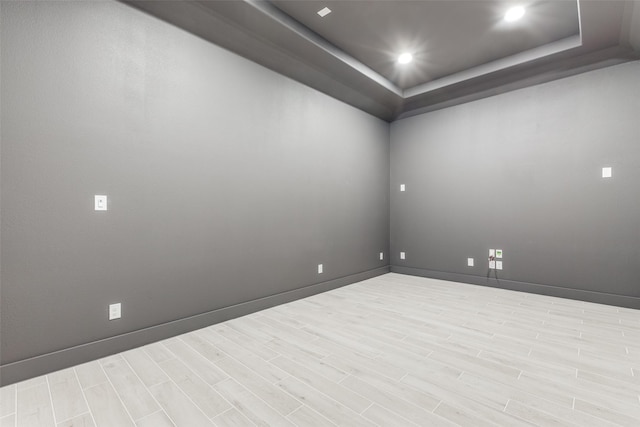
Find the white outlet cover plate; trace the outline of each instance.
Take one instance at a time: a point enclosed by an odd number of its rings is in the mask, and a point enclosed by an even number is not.
[[[501,261],[496,261],[496,269],[498,270],[502,270],[503,268],[503,262]]]
[[[403,260],[407,257],[406,256],[405,252],[400,252],[400,259]]]
[[[401,184],[400,186],[400,190],[401,192],[405,192],[406,191],[406,187],[405,184]]]
[[[495,252],[495,257],[498,258],[502,258],[503,256],[503,251],[500,249],[496,249]]]
[[[467,262],[469,267],[473,267],[474,265],[474,258],[468,258]]]
[[[105,195],[95,195],[94,198],[94,204],[95,202],[94,209],[97,211],[106,211],[107,209],[107,196]]]
[[[324,17],[333,11],[327,7],[324,7],[324,8],[318,11],[317,13],[320,17]]]
[[[382,260],[384,259],[384,254],[385,253],[381,252],[379,254],[379,259]]]
[[[322,274],[323,272],[323,264],[318,264],[318,274]]]
[[[489,268],[491,269],[495,269],[496,267],[496,261],[489,261]]]
[[[113,320],[121,318],[121,303],[116,303],[114,304],[110,304],[109,307],[109,320]]]
[[[612,176],[612,167],[603,167],[602,170],[602,177],[605,178],[611,178]]]

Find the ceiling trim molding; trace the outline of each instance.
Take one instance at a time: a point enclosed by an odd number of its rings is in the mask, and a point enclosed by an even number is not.
[[[506,57],[447,76],[405,90],[403,96],[405,99],[423,94],[468,80],[480,77],[498,71],[544,58],[549,56],[581,47],[582,43],[580,35],[575,35],[564,39]]]
[[[266,0],[201,1],[185,0],[119,0],[181,28],[248,59],[389,122],[402,118],[565,77],[571,75],[640,58],[640,2],[631,0],[611,1],[578,1],[579,34],[403,90],[392,82],[286,14]]]
[[[243,0],[247,3],[281,25],[289,29],[300,37],[304,38],[342,62],[395,94],[399,96],[403,96],[403,90],[386,78],[347,53],[343,51],[283,12],[268,1],[260,0]]]
[[[507,76],[498,75],[493,78],[494,83],[489,83],[482,87],[476,87],[475,92],[459,94],[455,87],[451,90],[444,89],[439,93],[433,92],[433,102],[427,105],[423,105],[419,102],[415,105],[411,104],[411,99],[407,100],[405,105],[407,108],[397,116],[395,120],[402,119],[474,101],[540,84],[546,83],[590,71],[616,65],[639,58],[629,55],[629,50],[618,46],[591,53],[579,57],[579,63],[574,59],[566,59],[557,63],[541,65],[530,68],[527,76],[519,75],[518,79],[511,79]]]

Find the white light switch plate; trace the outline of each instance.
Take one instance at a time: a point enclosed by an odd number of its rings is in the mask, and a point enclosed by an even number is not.
[[[474,265],[474,258],[468,258],[468,264],[466,264],[470,267],[473,267]]]
[[[323,264],[318,264],[318,274],[322,274],[323,272]]]
[[[403,260],[407,257],[406,256],[405,252],[400,252],[400,259]]]
[[[94,199],[95,203],[94,207],[96,211],[106,211],[107,209],[107,196],[105,195],[95,195]]]
[[[109,307],[109,320],[113,320],[121,318],[121,303],[116,303],[114,304],[110,304]]]
[[[602,170],[602,177],[604,178],[608,178],[612,177],[612,168],[610,167],[603,167]]]

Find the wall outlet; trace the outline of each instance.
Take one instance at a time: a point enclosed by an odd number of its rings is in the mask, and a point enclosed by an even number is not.
[[[318,274],[322,274],[323,272],[323,264],[318,264]]]
[[[403,260],[407,257],[406,256],[405,252],[400,252],[400,259]]]
[[[384,254],[385,253],[381,252],[379,254],[379,260],[384,260]]]
[[[110,304],[109,307],[109,320],[113,320],[121,318],[121,303],[116,303],[114,304]]]
[[[474,265],[474,258],[468,258],[467,260],[467,264],[469,267],[473,267]]]
[[[107,196],[105,195],[95,195],[94,198],[94,210],[97,211],[106,211],[107,209]]]
[[[498,258],[502,258],[503,256],[503,251],[500,249],[496,249],[495,252],[495,257]]]
[[[401,192],[405,192],[406,191],[406,187],[405,184],[401,184],[400,186],[400,190]]]
[[[496,269],[498,270],[502,270],[503,268],[503,262],[501,261],[496,261]]]

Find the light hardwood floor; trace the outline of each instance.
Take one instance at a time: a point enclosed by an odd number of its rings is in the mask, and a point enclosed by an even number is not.
[[[0,426],[108,426],[160,427],[165,426],[441,426],[640,426],[640,311],[396,274],[392,273],[167,340],[0,389]]]

